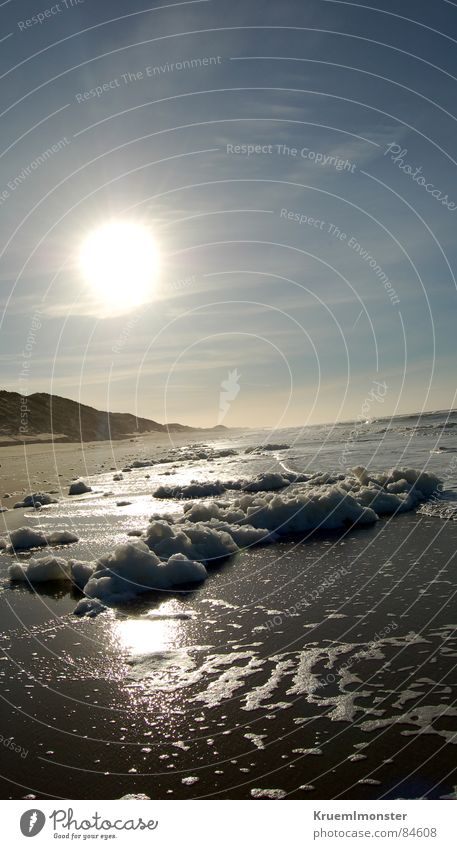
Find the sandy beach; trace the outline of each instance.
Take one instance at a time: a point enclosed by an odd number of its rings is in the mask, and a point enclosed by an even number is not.
[[[457,639],[453,583],[457,525],[445,526],[438,520],[411,515],[398,519],[394,528],[368,529],[346,536],[324,535],[309,542],[283,545],[280,551],[252,554],[215,570],[202,590],[176,597],[161,595],[90,621],[71,616],[76,596],[49,586],[36,595],[25,586],[0,597],[3,627],[1,669],[5,705],[2,733],[6,740],[12,735],[17,752],[5,746],[1,784],[3,797],[114,798],[134,792],[162,798],[254,798],[257,791],[276,790],[278,798],[437,798],[451,792],[456,781],[454,688]],[[331,589],[316,595],[315,588],[337,572]],[[402,589],[392,594],[393,581]]]
[[[58,502],[39,509],[12,509],[3,514],[4,536],[21,525],[48,535],[57,527],[76,534],[72,544],[0,554],[2,634],[0,664],[4,694],[2,794],[7,798],[118,798],[127,793],[144,793],[153,798],[439,798],[451,794],[457,779],[454,761],[456,719],[454,670],[457,653],[454,582],[457,524],[440,517],[441,502],[426,504],[432,515],[421,512],[424,500],[404,478],[434,487],[434,474],[408,471],[359,479],[314,471],[296,483],[290,469],[333,469],[347,439],[344,427],[323,451],[321,428],[307,433],[290,429],[272,444],[268,433],[242,433],[201,438],[154,436],[108,444],[28,446],[25,454],[14,448],[1,448],[2,479],[14,502],[34,490],[54,491]],[[171,569],[171,551],[183,551],[207,563],[206,580],[196,585],[145,592],[131,579],[137,550],[130,547],[126,572],[104,597],[106,606],[93,617],[74,615],[83,593],[74,582],[10,583],[8,567],[28,569],[34,558],[71,558],[88,563],[124,550],[138,535],[163,556],[162,566]],[[391,465],[409,451],[415,464],[445,475],[450,456],[430,454],[432,434],[410,447],[401,429],[382,448]],[[283,531],[270,542],[252,527],[243,529],[243,513],[230,511],[234,498],[238,505],[256,504],[272,529],[288,516],[303,515],[303,533]],[[69,498],[68,483],[81,475],[91,486],[90,492]],[[173,524],[193,503],[193,524]],[[356,451],[362,460],[374,450],[368,441]],[[367,508],[370,498],[381,515]],[[159,547],[164,532],[168,548]],[[128,588],[128,598],[115,594]],[[121,561],[111,560],[115,572]]]
[[[0,447],[0,507],[8,508],[8,513],[0,513],[0,524],[10,530],[21,525],[25,513],[21,509],[13,510],[13,505],[30,493],[42,491],[52,494],[58,497],[67,495],[70,482],[75,478],[91,476],[111,470],[121,469],[126,463],[146,454],[153,449],[161,449],[165,452],[171,447],[205,441],[205,437],[209,437],[213,440],[218,438],[217,433],[196,431],[194,435],[174,433],[169,435],[156,433],[129,438],[124,440],[87,443],[54,443],[50,442],[30,443]]]

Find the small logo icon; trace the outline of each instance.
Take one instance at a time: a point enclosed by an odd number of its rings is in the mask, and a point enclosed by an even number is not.
[[[22,814],[20,821],[20,828],[23,835],[27,837],[33,837],[38,835],[44,827],[46,820],[45,814],[41,811],[36,809],[31,809]]]
[[[229,410],[232,402],[236,399],[240,391],[239,381],[241,376],[236,368],[233,370],[228,372],[228,376],[226,380],[222,381],[220,387],[218,425],[222,422]]]

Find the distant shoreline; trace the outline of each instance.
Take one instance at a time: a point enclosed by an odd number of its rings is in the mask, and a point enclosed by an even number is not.
[[[12,443],[0,446],[0,473],[1,479],[0,506],[8,508],[8,512],[0,514],[3,524],[10,529],[23,523],[24,513],[22,509],[13,510],[14,503],[18,502],[27,494],[39,491],[54,492],[57,498],[67,496],[70,480],[79,477],[87,477],[123,467],[130,461],[148,453],[151,449],[163,446],[164,452],[171,446],[184,446],[201,439],[202,431],[186,432],[179,433],[157,432],[122,439],[90,442],[48,441],[28,443]],[[207,431],[208,435],[214,434],[212,438],[224,438],[224,431]]]
[[[68,437],[64,434],[34,434],[27,438],[19,434],[8,438],[0,439],[0,448],[34,445],[48,445],[53,444],[78,445],[82,445],[94,443],[99,444],[110,442],[135,441],[145,437],[162,435],[167,433],[175,435],[181,433],[189,436],[193,434],[209,434],[213,433],[220,434],[234,429],[232,428],[224,428],[223,431],[219,425],[212,428],[194,428],[189,426],[184,430],[175,430],[171,428],[168,430],[165,425],[165,431],[160,431],[152,430],[116,436],[113,436],[109,439],[82,439],[76,442],[73,438]]]

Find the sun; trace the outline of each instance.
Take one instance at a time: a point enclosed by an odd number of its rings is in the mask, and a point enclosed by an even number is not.
[[[158,277],[159,259],[157,247],[149,228],[135,221],[123,220],[112,220],[96,228],[85,237],[80,250],[79,265],[84,278],[90,287],[92,295],[99,304],[101,313],[113,315],[129,311],[150,300],[154,293]]]

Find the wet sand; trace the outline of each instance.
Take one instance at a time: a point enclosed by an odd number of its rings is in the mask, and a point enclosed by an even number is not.
[[[117,798],[126,793],[145,793],[153,798],[252,798],[258,791],[274,790],[288,798],[437,798],[450,793],[457,782],[456,751],[457,736],[456,683],[457,637],[455,583],[457,524],[423,516],[408,514],[347,535],[327,534],[244,553],[212,570],[209,580],[196,592],[174,596],[150,596],[126,610],[104,614],[92,621],[71,615],[77,597],[49,586],[37,595],[24,587],[3,590],[0,599],[2,631],[0,660],[3,740],[13,736],[18,752],[3,743],[1,790],[2,797]]]
[[[6,446],[0,447],[0,507],[8,508],[8,513],[0,513],[0,522],[3,528],[13,529],[22,523],[24,515],[22,510],[12,510],[14,504],[22,500],[25,495],[39,491],[55,494],[57,498],[68,494],[69,483],[76,477],[86,477],[122,467],[129,461],[148,454],[156,447],[163,448],[164,453],[171,447],[201,442],[208,438],[212,441],[222,437],[218,432],[209,432],[195,431],[195,434],[169,434],[152,433],[124,440],[89,443],[40,443]]]

